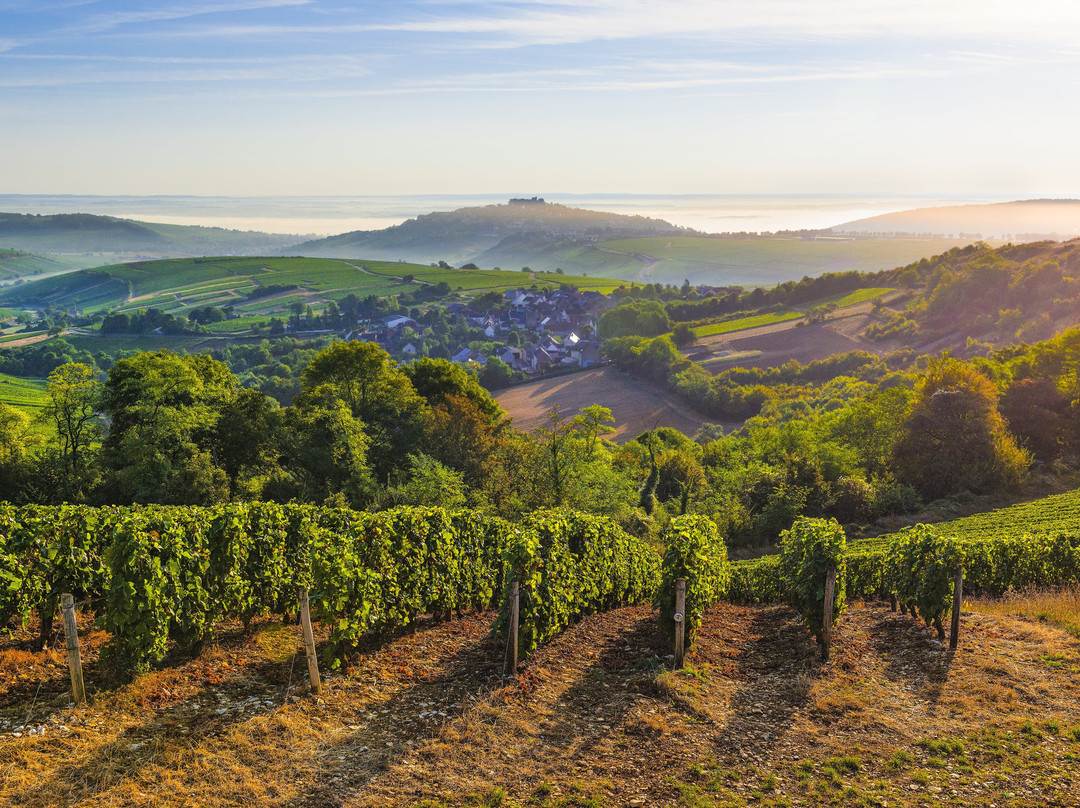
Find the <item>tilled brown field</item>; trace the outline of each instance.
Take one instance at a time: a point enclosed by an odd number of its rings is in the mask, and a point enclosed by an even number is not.
[[[609,366],[602,368],[519,385],[500,392],[496,397],[499,403],[510,415],[516,428],[528,431],[547,424],[547,413],[557,405],[563,414],[572,416],[582,408],[598,404],[612,410],[616,432],[611,437],[620,443],[630,440],[645,431],[657,427],[672,427],[691,437],[708,419],[659,387]]]
[[[952,656],[912,620],[878,604],[856,604],[840,620],[832,661],[822,665],[811,637],[787,608],[722,606],[709,612],[686,670],[672,674],[651,610],[641,606],[589,617],[534,654],[514,681],[500,678],[501,643],[489,633],[491,614],[428,625],[358,655],[347,672],[328,677],[322,698],[312,699],[298,687],[306,670],[295,627],[265,622],[247,637],[235,626],[195,659],[178,660],[125,686],[105,690],[95,653],[106,635],[91,631],[84,638],[90,689],[99,688],[89,708],[69,708],[62,652],[29,652],[29,631],[0,643],[0,804],[34,806],[410,806],[578,806],[881,805],[1067,806],[1080,803],[1080,783],[1073,775],[1080,757],[1080,642],[1042,623],[965,613],[960,651]]]

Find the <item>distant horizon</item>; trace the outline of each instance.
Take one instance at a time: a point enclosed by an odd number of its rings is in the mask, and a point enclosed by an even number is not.
[[[209,0],[189,5],[144,0],[5,1],[0,4],[0,166],[6,187],[52,194],[156,195],[327,196],[362,188],[373,194],[461,194],[496,187],[555,187],[583,195],[591,188],[634,189],[616,193],[708,195],[714,187],[738,194],[880,193],[919,194],[923,188],[965,188],[981,195],[1009,187],[1017,198],[1080,195],[1080,164],[1073,154],[1080,113],[1067,101],[1080,76],[1080,52],[1075,45],[1080,5],[1064,0],[1028,0],[1023,7],[966,0],[810,0],[375,0],[356,5],[336,0]]]
[[[513,197],[526,196],[521,191],[497,193],[352,195],[348,194],[309,195],[75,194],[0,194],[0,211],[15,213],[86,213],[170,224],[194,225],[290,235],[319,237],[353,231],[382,229],[428,213],[449,211],[478,204],[503,204]],[[528,192],[527,196],[542,196],[547,202],[623,214],[648,216],[710,234],[729,232],[775,232],[785,230],[825,229],[858,219],[919,208],[1029,201],[1051,197],[1016,198],[1008,194],[858,194],[825,192],[810,194],[683,194]]]

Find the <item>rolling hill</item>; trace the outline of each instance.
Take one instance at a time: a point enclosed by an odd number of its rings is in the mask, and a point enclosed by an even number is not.
[[[105,254],[120,256],[163,257],[177,257],[211,254],[237,254],[274,252],[295,242],[295,236],[228,230],[221,228],[162,224],[80,213],[69,214],[35,215],[15,213],[0,213],[0,248],[51,254],[87,256]]]
[[[567,272],[649,282],[681,284],[685,278],[698,285],[766,285],[831,272],[851,270],[872,271],[896,267],[968,242],[950,239],[837,237],[831,234],[719,236],[699,233],[656,219],[599,212],[553,204],[531,203],[483,206],[429,214],[383,230],[353,232],[289,247],[289,252],[310,256],[347,258],[362,255],[385,260],[405,260],[423,263],[442,261],[517,270],[524,266],[550,272],[560,268]]]
[[[410,286],[445,283],[453,290],[476,292],[529,286],[536,283],[554,286],[568,282],[584,290],[609,290],[619,285],[617,280],[557,274],[448,269],[404,263],[297,257],[220,257],[171,259],[121,264],[88,269],[0,289],[0,302],[15,307],[43,308],[51,306],[88,312],[155,308],[174,313],[205,306],[234,306],[239,314],[268,314],[287,310],[297,300],[314,306],[352,294],[362,297],[387,295],[409,290]]]
[[[304,255],[327,257],[353,257],[361,255],[390,260],[405,260],[423,263],[442,260],[457,264],[470,262],[481,263],[480,256],[506,243],[508,253],[515,255],[567,241],[588,243],[597,239],[632,235],[675,234],[689,231],[661,220],[574,208],[556,204],[530,201],[459,209],[455,211],[430,213],[386,229],[374,231],[356,231],[298,245],[290,250]],[[520,265],[508,263],[507,268],[519,269]],[[483,260],[482,265],[494,266],[489,260]]]
[[[966,234],[973,238],[1031,241],[1053,238],[1065,239],[1080,235],[1080,200],[1068,199],[1039,199],[980,205],[970,205],[923,208],[881,215],[840,224],[831,229],[835,232],[851,234]]]
[[[71,270],[78,267],[79,262],[73,262],[65,257],[48,257],[18,250],[0,249],[0,284],[23,277],[51,275]]]

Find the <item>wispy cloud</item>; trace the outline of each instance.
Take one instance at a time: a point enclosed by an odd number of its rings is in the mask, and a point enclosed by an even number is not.
[[[59,74],[36,74],[0,77],[0,88],[9,89],[108,85],[179,83],[233,83],[240,85],[268,82],[315,82],[357,79],[370,76],[372,71],[360,60],[353,56],[325,57],[318,58],[302,57],[271,60],[220,62],[212,60],[192,64],[213,66],[184,69],[134,70],[97,70],[65,71]],[[229,65],[249,64],[254,66],[243,68]],[[178,63],[165,60],[161,64],[172,65]]]
[[[337,79],[367,79],[370,73],[361,67],[312,65],[245,70],[222,69],[156,72],[105,72],[90,75],[21,81],[0,79],[0,87],[146,82],[167,83],[192,82],[238,83],[221,88],[219,97],[295,99],[328,99],[401,96],[430,94],[605,93],[621,93],[704,90],[725,87],[738,93],[755,92],[768,85],[845,81],[866,82],[884,79],[941,78],[942,69],[869,64],[838,66],[759,65],[699,60],[671,63],[645,61],[600,68],[569,68],[461,73],[388,82],[333,84]],[[279,79],[324,83],[328,86],[307,86],[301,91],[292,91],[283,86],[266,87],[256,83]]]
[[[64,29],[64,32],[99,33],[113,30],[127,25],[179,20],[208,15],[244,11],[252,11],[287,7],[304,6],[309,4],[314,0],[242,0],[236,2],[183,5],[136,11],[113,12],[91,15]]]
[[[479,5],[469,3],[461,10],[456,3],[400,3],[390,19],[377,22],[360,21],[340,24],[233,24],[172,30],[174,36],[251,37],[283,37],[314,34],[337,35],[378,32],[413,34],[437,34],[484,39],[487,47],[568,44],[605,40],[676,38],[734,40],[744,37],[789,40],[916,36],[921,39],[999,37],[1006,40],[1071,41],[1080,19],[1080,5],[1071,0],[1030,0],[1018,14],[1013,4],[980,0],[825,0],[809,3],[802,0],[534,0],[489,2]]]

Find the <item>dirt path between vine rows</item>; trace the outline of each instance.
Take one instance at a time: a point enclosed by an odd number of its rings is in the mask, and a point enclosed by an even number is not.
[[[0,639],[0,804],[27,806],[412,806],[535,805],[539,806],[902,805],[1075,805],[1080,799],[1074,764],[1080,759],[1080,641],[1040,623],[964,613],[961,649],[953,656],[920,626],[880,604],[855,604],[840,621],[832,661],[821,664],[813,641],[790,609],[720,605],[708,613],[686,670],[672,674],[653,611],[641,606],[588,617],[536,652],[513,681],[500,677],[502,645],[489,631],[492,615],[473,615],[442,624],[430,623],[352,658],[348,671],[328,676],[320,699],[301,693],[306,670],[295,627],[265,621],[249,636],[231,625],[197,659],[178,659],[126,686],[108,688],[96,654],[107,635],[91,629],[83,639],[92,706],[68,708],[63,651],[29,652],[30,631],[16,629],[11,639]]]

